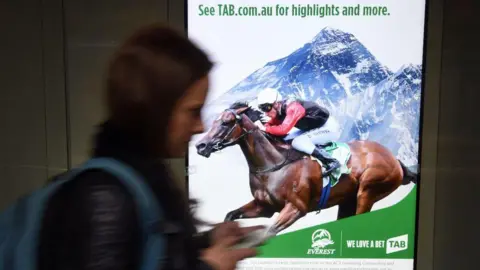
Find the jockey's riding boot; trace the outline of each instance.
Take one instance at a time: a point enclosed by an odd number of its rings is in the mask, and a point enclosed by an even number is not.
[[[325,170],[324,176],[328,175],[333,171],[339,168],[341,166],[340,165],[339,161],[332,157],[325,149],[317,147],[312,154],[315,157],[319,159],[323,162],[326,167],[326,172]]]

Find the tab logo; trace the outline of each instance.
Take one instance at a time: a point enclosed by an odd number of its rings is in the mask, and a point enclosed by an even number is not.
[[[406,234],[404,235],[395,237],[387,240],[386,254],[389,254],[405,250],[409,249],[408,248],[408,234]]]

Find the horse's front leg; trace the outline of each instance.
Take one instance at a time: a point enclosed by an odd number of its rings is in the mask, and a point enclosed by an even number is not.
[[[291,203],[289,201],[284,207],[281,211],[275,222],[269,230],[269,234],[275,235],[279,233],[281,231],[289,227],[301,217],[305,214],[300,211],[300,210]]]
[[[237,209],[230,211],[225,217],[224,221],[232,221],[238,219],[254,218],[263,217],[269,218],[273,216],[274,210],[270,206],[260,202],[256,200],[252,200],[252,201]]]

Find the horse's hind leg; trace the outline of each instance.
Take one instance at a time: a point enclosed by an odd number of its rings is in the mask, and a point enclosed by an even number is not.
[[[374,203],[375,203],[374,199],[370,196],[369,192],[364,192],[360,194],[359,193],[357,200],[356,215],[365,213],[370,212],[372,208]]]
[[[396,189],[396,185],[392,183],[392,176],[387,173],[387,170],[384,169],[368,168],[361,176],[359,180],[359,189],[357,195],[357,202],[356,215],[365,213],[370,212],[375,202],[379,201],[385,197]]]
[[[382,198],[379,197],[384,194],[384,190],[388,181],[388,175],[385,174],[384,170],[381,170],[373,168],[367,168],[360,177],[360,183],[358,188],[357,197],[357,206],[356,215],[366,213],[371,211],[374,203]]]

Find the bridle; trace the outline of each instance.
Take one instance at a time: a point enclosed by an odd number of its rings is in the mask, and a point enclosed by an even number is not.
[[[217,150],[217,151],[236,144],[242,139],[246,136],[257,130],[253,129],[249,131],[246,130],[241,123],[242,118],[235,110],[231,109],[230,109],[225,110],[230,112],[234,115],[235,119],[235,122],[233,126],[232,126],[224,137],[213,145],[213,149]],[[231,141],[227,141],[227,139],[233,132],[237,126],[240,126],[244,132],[238,137]]]
[[[236,144],[246,136],[254,132],[260,128],[257,127],[250,130],[246,130],[243,126],[241,122],[242,118],[234,109],[228,109],[224,111],[228,111],[233,114],[235,118],[235,122],[234,124],[223,138],[214,144],[212,148],[217,151]],[[250,169],[250,172],[256,174],[260,174],[272,172],[278,170],[284,166],[290,161],[289,157],[290,155],[290,151],[288,151],[286,156],[284,160],[278,164],[266,169],[260,170],[254,170]],[[227,141],[227,139],[233,132],[237,126],[240,126],[244,132],[238,137],[231,141]]]

